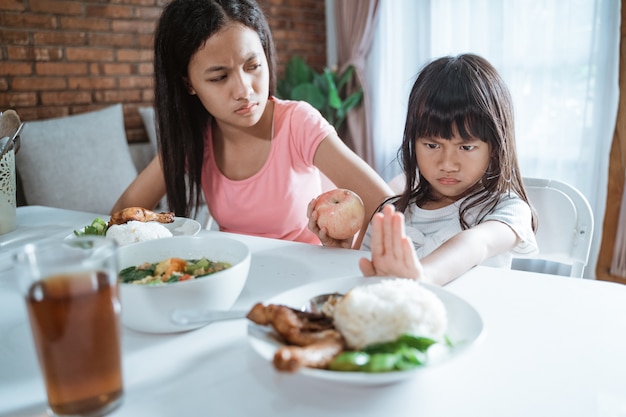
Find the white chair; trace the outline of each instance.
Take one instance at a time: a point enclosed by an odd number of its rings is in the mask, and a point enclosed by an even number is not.
[[[530,202],[536,210],[539,224],[536,237],[540,253],[529,257],[513,258],[512,269],[556,274],[582,278],[584,269],[588,262],[594,225],[591,207],[583,194],[569,184],[555,180],[535,178],[523,178]],[[399,174],[388,183],[397,194],[404,191],[404,174]]]
[[[588,262],[594,225],[592,209],[583,194],[571,185],[557,180],[534,178],[524,178],[524,183],[531,203],[537,212],[538,226],[536,237],[540,253],[529,258],[514,258],[512,269],[519,269],[540,272],[547,272],[582,278],[584,269]],[[560,266],[569,266],[569,270]]]

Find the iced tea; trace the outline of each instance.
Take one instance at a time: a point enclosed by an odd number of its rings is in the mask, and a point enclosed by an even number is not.
[[[119,316],[120,308],[115,277],[111,279],[105,271],[84,271],[57,275],[34,282],[26,292],[26,302],[34,340],[45,382],[50,409],[58,415],[78,415],[83,416],[102,415],[119,406],[123,395]]]

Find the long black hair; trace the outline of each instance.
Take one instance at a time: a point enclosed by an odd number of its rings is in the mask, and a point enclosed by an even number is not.
[[[213,117],[204,107],[196,95],[189,94],[186,82],[190,60],[211,36],[227,25],[236,22],[252,29],[258,34],[267,59],[270,77],[269,86],[269,96],[274,94],[276,82],[276,55],[270,29],[262,10],[254,0],[174,0],[165,6],[157,25],[154,42],[155,106],[156,127],[161,161],[166,184],[168,207],[179,216],[188,216],[198,210],[201,200],[201,176],[204,152],[204,138],[207,130],[213,121]]]
[[[419,172],[416,156],[416,142],[418,138],[431,137],[451,139],[456,131],[465,140],[477,138],[490,145],[491,153],[488,167],[481,180],[470,192],[459,208],[461,226],[464,230],[470,227],[464,215],[470,208],[485,204],[476,220],[477,224],[488,214],[492,212],[504,194],[513,192],[530,205],[521,176],[517,158],[512,100],[508,88],[494,67],[482,57],[472,54],[464,54],[453,57],[443,57],[430,62],[420,72],[409,95],[408,109],[402,144],[398,152],[406,179],[405,190],[393,201],[398,211],[404,211],[412,204],[420,205],[433,199],[431,186]],[[536,217],[533,212],[533,231],[536,227]]]

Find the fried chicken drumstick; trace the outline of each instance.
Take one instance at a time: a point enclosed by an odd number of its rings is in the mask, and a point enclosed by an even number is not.
[[[111,215],[108,226],[124,224],[130,221],[138,221],[143,222],[156,221],[160,223],[173,223],[175,216],[173,212],[163,212],[159,213],[140,207],[130,207],[121,210]]]
[[[271,325],[278,334],[283,337],[289,345],[280,347],[275,354],[273,363],[276,368],[284,371],[293,372],[302,367],[325,368],[335,356],[344,350],[345,344],[343,337],[334,327],[331,320],[322,314],[303,312],[282,305],[270,304],[266,306],[260,303],[256,303],[246,317],[258,325]]]

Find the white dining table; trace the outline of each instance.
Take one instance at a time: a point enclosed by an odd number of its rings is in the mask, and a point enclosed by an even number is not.
[[[123,328],[123,364],[125,395],[123,404],[111,417],[170,417],[193,416],[242,417],[265,416],[314,417],[350,416],[369,417],[391,416],[562,417],[626,417],[626,286],[614,283],[477,266],[444,288],[472,305],[482,318],[484,330],[471,348],[436,366],[427,366],[400,382],[372,387],[279,372],[250,346],[247,319],[217,322],[192,331],[170,334],[146,334]],[[45,392],[28,326],[24,302],[17,291],[10,253],[29,242],[52,237],[62,237],[103,215],[39,206],[18,207],[16,230],[0,237],[0,416],[25,417],[45,416]],[[233,309],[246,309],[283,291],[316,281],[359,275],[358,259],[368,253],[234,234],[225,234],[249,245],[253,256],[247,282]],[[202,234],[222,232],[202,230]]]

